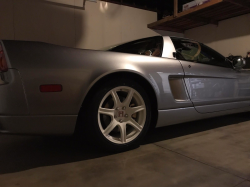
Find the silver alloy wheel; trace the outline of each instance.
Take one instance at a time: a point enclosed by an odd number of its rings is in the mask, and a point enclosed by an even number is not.
[[[124,86],[119,86],[109,91],[104,97],[101,102],[99,106],[98,115],[98,121],[99,127],[103,135],[110,141],[117,144],[124,144],[130,142],[136,138],[141,132],[144,126],[146,119],[146,107],[143,99],[141,95],[134,89],[130,87]]]

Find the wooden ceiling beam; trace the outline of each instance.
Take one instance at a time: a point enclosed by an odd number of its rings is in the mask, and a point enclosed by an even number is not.
[[[148,28],[155,29],[172,31],[177,32],[183,32],[186,30],[207,24],[213,24],[218,25],[218,22],[226,19],[245,14],[250,13],[250,0],[210,0],[210,1],[201,5],[185,11],[181,12],[176,15],[168,16],[162,19],[152,23],[148,24]]]
[[[184,33],[184,30],[179,28],[172,27],[166,26],[158,26],[151,28],[150,27],[148,24],[148,28],[158,30],[166,30],[174,32],[183,33]]]
[[[209,7],[217,5],[223,2],[225,0],[212,0],[208,2],[199,6],[193,8],[177,14],[177,17],[172,16],[168,16],[162,19],[152,23],[148,24],[149,29],[150,28],[153,28],[158,26],[162,26],[161,25],[170,21],[172,21],[176,19],[178,19],[182,17],[185,17],[187,15],[191,15],[189,14],[195,13],[201,10],[204,10],[205,8],[209,8]]]
[[[216,20],[211,19],[198,16],[191,15],[186,18],[187,19],[188,19],[201,22],[209,24],[213,24],[218,26],[218,21]]]

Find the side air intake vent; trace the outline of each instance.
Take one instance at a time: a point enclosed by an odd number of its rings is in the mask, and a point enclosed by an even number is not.
[[[184,101],[188,100],[187,93],[184,85],[184,81],[183,78],[169,78],[169,83],[171,88],[172,94],[173,95],[175,100],[178,101]]]

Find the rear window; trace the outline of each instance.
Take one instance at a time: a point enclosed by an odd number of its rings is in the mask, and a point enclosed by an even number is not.
[[[147,38],[134,41],[117,46],[113,48],[109,49],[109,51],[119,52],[124,53],[137,54],[150,56],[161,57],[162,55],[163,43],[163,39],[161,36],[157,36],[155,37]]]

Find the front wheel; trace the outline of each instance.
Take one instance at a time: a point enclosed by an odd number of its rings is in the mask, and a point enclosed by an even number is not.
[[[89,103],[89,109],[87,113],[88,118],[87,123],[88,131],[90,131],[89,137],[95,144],[100,146],[105,149],[113,151],[123,151],[138,146],[140,142],[145,135],[150,125],[151,113],[151,105],[148,96],[143,88],[137,83],[133,81],[127,80],[116,81],[108,82],[102,85],[98,90]]]

